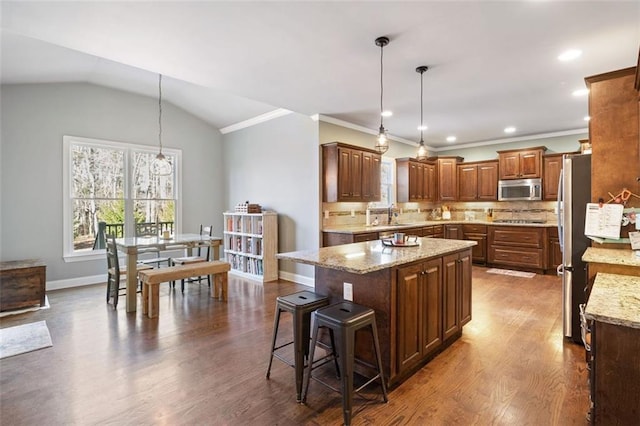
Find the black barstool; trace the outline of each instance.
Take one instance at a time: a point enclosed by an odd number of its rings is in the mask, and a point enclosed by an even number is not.
[[[335,352],[334,337],[337,341],[338,351],[338,362],[340,371],[342,394],[344,424],[348,426],[351,422],[353,393],[360,391],[375,380],[380,379],[384,402],[388,402],[386,387],[383,375],[382,364],[374,310],[348,301],[344,301],[318,310],[314,313],[313,324],[313,335],[309,357],[309,361],[304,379],[304,392],[302,402],[306,401],[309,384],[315,364],[313,360],[319,327],[328,327],[332,340],[332,352]],[[354,390],[354,367],[355,335],[356,331],[370,326],[373,339],[373,343],[377,365],[377,374],[360,387]],[[322,384],[329,386],[320,380],[318,380]]]
[[[276,302],[276,309],[270,357],[266,378],[269,379],[273,358],[275,357],[289,365],[295,368],[296,391],[297,393],[296,398],[297,402],[301,402],[301,396],[303,377],[305,365],[303,360],[309,356],[310,326],[310,321],[311,313],[317,309],[329,305],[329,301],[328,297],[319,295],[313,292],[306,291],[296,293],[277,297]],[[278,331],[280,315],[282,311],[290,312],[293,317],[293,340],[289,342],[276,347],[276,342]],[[280,356],[274,351],[292,344],[294,345],[294,365],[290,364],[287,360]]]

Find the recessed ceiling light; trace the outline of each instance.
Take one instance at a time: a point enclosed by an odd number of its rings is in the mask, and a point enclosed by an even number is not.
[[[420,130],[427,130],[428,128],[428,126],[426,125],[421,125],[423,126],[418,126],[417,129]]]
[[[386,110],[381,113],[382,117],[389,117],[393,115],[392,111],[388,110]]]
[[[576,59],[581,56],[582,52],[581,50],[577,49],[570,49],[565,51],[558,56],[559,61],[570,61]]]
[[[586,116],[582,119],[585,121],[589,121],[590,120],[590,116]]]
[[[447,142],[454,142],[458,139],[454,136],[449,136],[446,138]]]
[[[572,95],[577,97],[586,95],[589,93],[589,89],[585,88],[581,89],[573,90]]]
[[[504,130],[505,133],[514,133],[516,130],[516,128],[512,126],[508,126],[510,127],[506,127]]]

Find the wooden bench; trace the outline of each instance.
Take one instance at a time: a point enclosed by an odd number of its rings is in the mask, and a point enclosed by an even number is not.
[[[224,301],[227,301],[228,272],[230,269],[230,264],[223,261],[209,261],[197,263],[140,271],[138,275],[143,284],[143,314],[147,314],[149,318],[154,318],[158,316],[159,312],[159,285],[163,282],[169,282],[196,276],[211,275],[213,276],[214,287],[211,293],[211,298],[219,298]]]

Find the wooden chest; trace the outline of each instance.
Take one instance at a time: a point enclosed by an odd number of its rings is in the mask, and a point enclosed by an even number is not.
[[[23,260],[21,261],[12,261],[0,262],[0,311],[22,308],[37,305],[44,306],[45,302],[46,266],[41,260]]]

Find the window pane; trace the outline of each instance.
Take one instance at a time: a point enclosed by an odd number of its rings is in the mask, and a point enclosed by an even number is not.
[[[136,235],[157,235],[166,229],[172,234],[174,230],[175,214],[175,201],[171,200],[155,201],[157,200],[136,200],[134,203],[134,214],[136,225]]]
[[[100,228],[100,223],[104,223],[105,231],[106,234],[112,234],[118,237],[123,237],[124,215],[124,200],[88,200],[78,199],[73,201],[73,245],[74,251],[78,251],[100,249],[104,248],[103,242],[96,239]]]
[[[80,145],[72,145],[71,161],[72,191],[71,198],[90,198],[115,199],[123,197],[124,179],[124,152],[121,150]]]
[[[165,176],[156,176],[151,174],[151,163],[157,153],[139,152],[134,152],[133,171],[133,198],[138,199],[174,199],[174,179],[175,173]],[[169,162],[175,167],[175,157],[172,155],[165,155]]]

